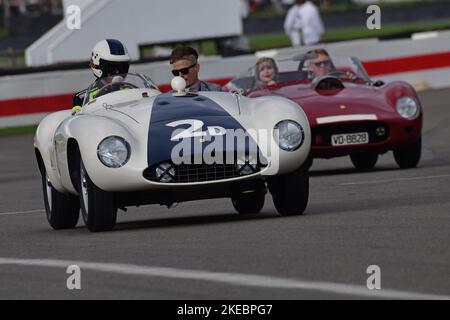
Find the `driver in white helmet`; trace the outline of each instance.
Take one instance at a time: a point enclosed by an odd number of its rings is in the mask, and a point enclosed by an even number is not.
[[[105,85],[111,77],[128,73],[131,59],[125,46],[120,41],[112,39],[105,39],[96,44],[92,51],[90,67],[96,78],[101,80],[104,79]],[[84,100],[87,94],[94,96],[100,88],[95,89],[97,90],[91,90],[90,92],[86,89],[75,94],[73,98],[73,110],[76,111],[80,110]],[[100,84],[103,81],[99,81]]]

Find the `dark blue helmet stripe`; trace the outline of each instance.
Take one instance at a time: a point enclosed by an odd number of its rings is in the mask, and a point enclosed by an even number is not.
[[[120,41],[112,39],[108,39],[106,40],[109,46],[111,54],[114,55],[125,55],[125,49],[123,45]]]

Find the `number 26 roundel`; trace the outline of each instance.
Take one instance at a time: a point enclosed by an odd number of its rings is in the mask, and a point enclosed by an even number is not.
[[[226,134],[226,129],[222,127],[216,126],[208,126],[206,131],[202,131],[204,124],[204,122],[200,120],[190,119],[181,120],[169,123],[166,126],[174,128],[181,126],[189,125],[189,128],[185,129],[180,132],[180,130],[175,130],[171,137],[171,141],[176,141],[187,138],[211,136],[222,136]]]

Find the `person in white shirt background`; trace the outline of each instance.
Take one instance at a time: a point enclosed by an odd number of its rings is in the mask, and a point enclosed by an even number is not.
[[[301,45],[301,30],[302,26],[301,21],[300,10],[299,10],[302,4],[297,0],[293,6],[288,10],[284,23],[284,29],[286,34],[290,37],[292,46],[296,47]]]
[[[291,39],[292,46],[299,46],[303,43],[305,45],[314,45],[320,42],[325,30],[318,8],[312,1],[306,0],[296,0],[295,4],[288,12],[285,20],[284,27],[286,33]]]

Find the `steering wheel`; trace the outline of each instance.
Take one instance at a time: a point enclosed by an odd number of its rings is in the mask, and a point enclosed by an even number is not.
[[[329,73],[328,74],[328,75],[333,76],[338,78],[342,77],[346,77],[350,76],[345,72],[341,71],[334,70],[336,71],[333,71]]]
[[[127,82],[119,82],[115,83],[110,83],[106,85],[102,88],[99,91],[95,96],[97,98],[103,95],[113,92],[122,90],[137,89],[139,88],[135,85]]]
[[[357,80],[358,80],[358,76],[351,71],[340,71],[336,70],[329,73],[329,75],[338,78],[347,78],[354,82]]]

